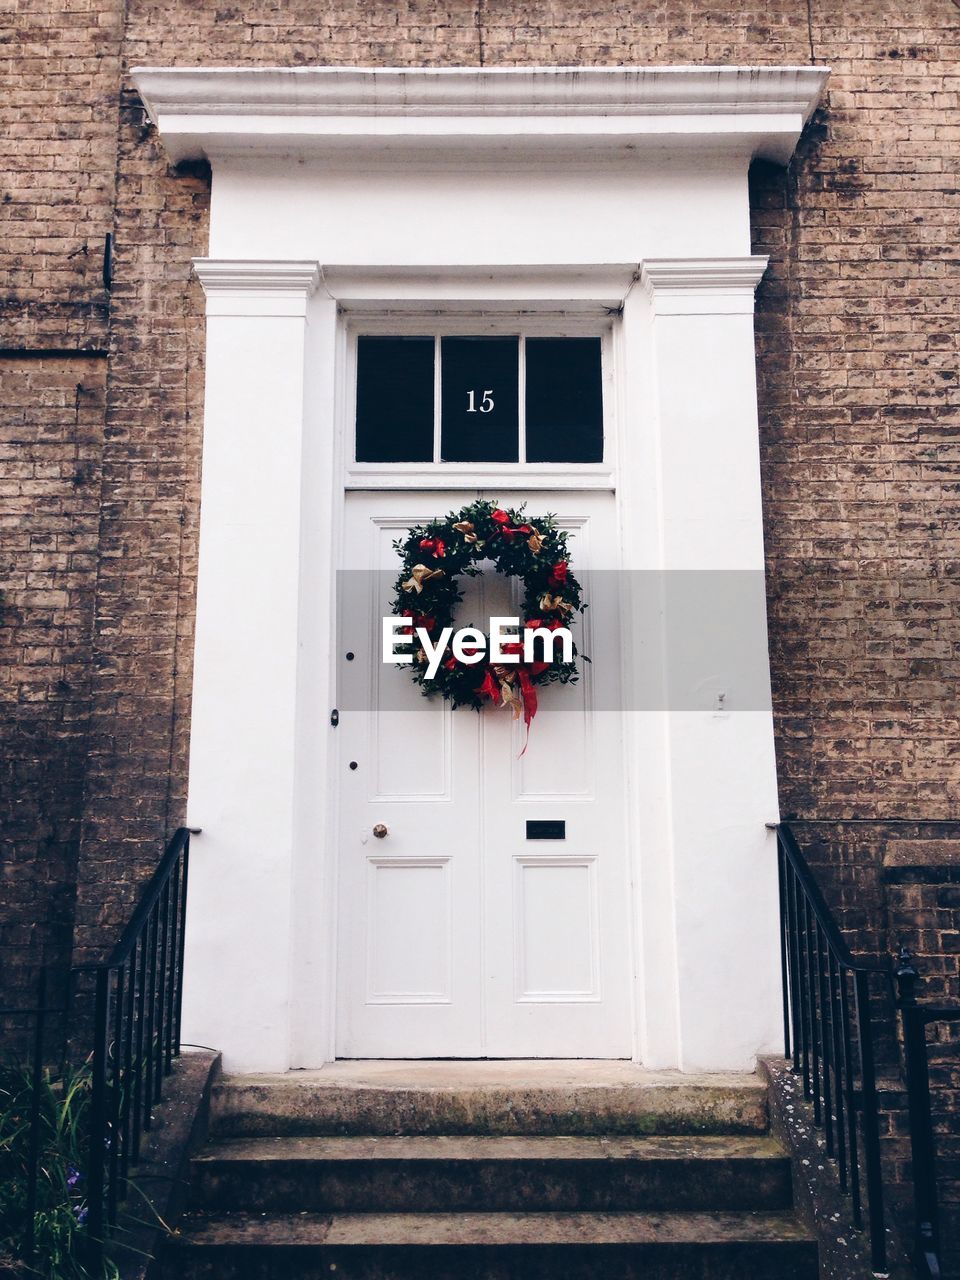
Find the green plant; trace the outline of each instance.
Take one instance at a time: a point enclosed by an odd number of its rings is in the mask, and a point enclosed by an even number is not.
[[[0,1259],[18,1259],[19,1269],[12,1274],[43,1276],[47,1280],[93,1280],[83,1261],[87,1209],[84,1176],[91,1088],[90,1069],[86,1066],[55,1074],[45,1070],[39,1082],[39,1156],[33,1258],[23,1257],[27,1231],[30,1125],[33,1085],[31,1072],[15,1067],[0,1067]],[[102,1280],[110,1280],[118,1274],[116,1266],[109,1261],[102,1272]]]

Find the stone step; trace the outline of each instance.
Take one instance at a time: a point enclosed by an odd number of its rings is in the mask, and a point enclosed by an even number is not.
[[[360,1135],[537,1135],[544,1136],[766,1133],[768,1123],[766,1084],[754,1076],[642,1071],[630,1062],[488,1062],[454,1063],[336,1062],[321,1070],[223,1078],[214,1090],[211,1123],[215,1136]]]
[[[169,1243],[163,1275],[187,1280],[328,1280],[333,1273],[340,1280],[561,1280],[747,1280],[817,1280],[817,1247],[791,1214],[764,1213],[468,1214],[364,1214],[340,1215],[238,1215],[185,1221],[182,1233]]]
[[[193,1161],[191,1205],[204,1210],[292,1211],[352,1213],[376,1208],[378,1212],[701,1210],[780,1209],[792,1204],[789,1159],[775,1139],[749,1136],[602,1137],[302,1137],[239,1139],[207,1145]]]

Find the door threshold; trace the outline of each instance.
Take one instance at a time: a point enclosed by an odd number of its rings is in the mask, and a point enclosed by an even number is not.
[[[629,1059],[338,1059],[319,1068],[294,1070],[284,1074],[287,1080],[328,1086],[437,1089],[480,1088],[498,1089],[522,1086],[533,1088],[582,1087],[743,1086],[757,1080],[756,1073],[685,1073],[674,1070],[652,1071]]]

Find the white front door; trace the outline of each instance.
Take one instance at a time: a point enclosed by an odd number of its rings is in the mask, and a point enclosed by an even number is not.
[[[337,1054],[341,1057],[630,1057],[633,1045],[630,887],[625,835],[620,711],[600,699],[595,671],[619,668],[619,628],[588,609],[575,626],[577,645],[590,659],[578,684],[543,688],[525,754],[521,727],[506,710],[489,707],[480,713],[423,697],[405,668],[381,663],[380,619],[387,614],[399,560],[391,544],[411,526],[465,505],[476,493],[348,492],[338,635],[340,710],[337,766],[340,773]],[[530,513],[553,511],[570,532],[573,563],[589,604],[592,572],[616,568],[616,508],[613,493],[482,493],[514,508],[526,497]],[[489,616],[517,614],[512,584],[490,568],[480,579],[466,580],[457,623],[489,629]]]

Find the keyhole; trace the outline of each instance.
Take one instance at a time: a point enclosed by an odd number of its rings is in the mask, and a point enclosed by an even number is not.
[[[347,652],[345,656],[347,661],[353,661],[356,655],[352,652]]]
[[[357,770],[358,766],[358,761],[349,761],[349,769],[353,771]]]

